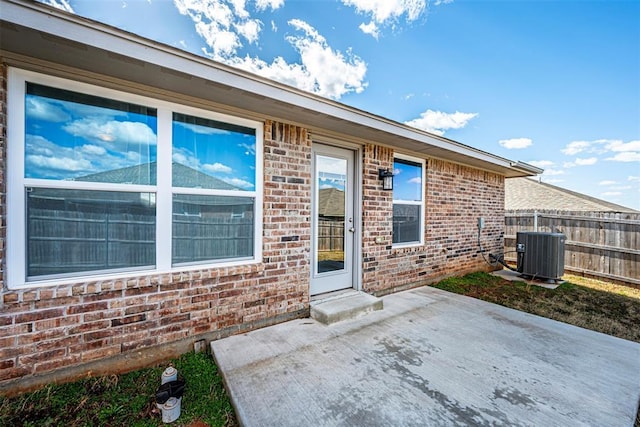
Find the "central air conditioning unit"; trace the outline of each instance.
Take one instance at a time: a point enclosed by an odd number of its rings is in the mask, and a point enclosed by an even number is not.
[[[559,280],[564,274],[565,235],[561,233],[523,232],[517,232],[516,241],[517,263],[517,271],[526,276],[554,281]]]

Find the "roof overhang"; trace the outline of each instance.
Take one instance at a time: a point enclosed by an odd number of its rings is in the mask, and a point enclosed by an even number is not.
[[[498,173],[508,177],[532,176],[542,173],[541,169],[525,163],[515,162],[433,134],[255,75],[139,36],[38,3],[15,0],[0,0],[2,14],[0,18],[0,54],[6,58],[18,58],[21,63],[31,59],[98,74],[112,78],[218,104],[259,117],[273,119],[301,125],[315,133],[372,142]]]

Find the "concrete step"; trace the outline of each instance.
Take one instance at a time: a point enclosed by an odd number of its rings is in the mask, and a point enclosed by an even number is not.
[[[311,310],[310,308],[311,317],[321,323],[328,325],[341,321],[358,317],[370,312],[384,309],[382,299],[376,297],[363,292],[355,291],[349,291],[351,292],[341,293],[334,296],[329,296],[311,302]]]

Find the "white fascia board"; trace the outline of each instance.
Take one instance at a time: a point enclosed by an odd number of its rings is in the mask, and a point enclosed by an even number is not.
[[[136,35],[101,23],[36,3],[13,0],[1,0],[2,10],[2,20],[124,56],[213,82],[236,89],[336,118],[403,138],[412,140],[495,165],[501,168],[512,169],[518,163],[418,129],[291,87],[252,74]],[[515,168],[527,174],[534,173],[527,168]]]

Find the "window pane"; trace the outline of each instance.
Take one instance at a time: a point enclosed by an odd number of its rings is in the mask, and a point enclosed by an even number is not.
[[[113,100],[35,84],[27,82],[25,104],[25,177],[30,178],[152,185],[156,184],[156,137],[157,121],[155,109]]]
[[[392,243],[397,243],[420,242],[420,226],[421,208],[417,205],[412,205],[394,204],[393,209],[393,236]]]
[[[155,193],[89,191],[58,189],[32,188],[27,190],[27,277],[130,268],[155,265]]]
[[[400,159],[394,159],[394,183],[393,196],[394,200],[415,201],[421,201],[423,196],[422,193],[422,164]]]
[[[175,113],[173,117],[173,187],[254,191],[256,179],[255,173],[256,161],[255,149],[256,145],[256,129]]]
[[[217,260],[233,258],[246,258],[254,256],[254,198],[242,197],[191,195],[175,194],[173,198],[173,250],[172,260],[173,264],[196,262],[207,260]]]

